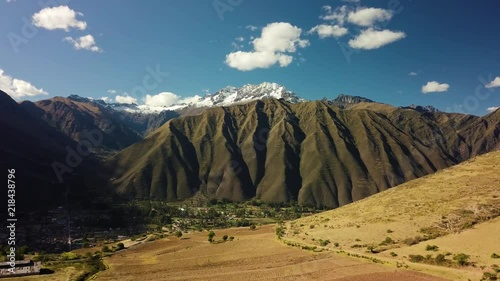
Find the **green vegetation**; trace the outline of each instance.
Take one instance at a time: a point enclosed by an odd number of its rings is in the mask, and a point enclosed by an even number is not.
[[[214,231],[210,231],[208,234],[208,240],[209,242],[213,242],[213,240],[216,235]]]
[[[435,245],[427,245],[425,249],[427,251],[438,251],[439,249],[439,247]]]
[[[175,235],[177,238],[181,238],[183,235],[182,231],[178,230],[180,231],[176,231],[175,234]]]
[[[325,240],[320,239],[319,242],[320,242],[320,246],[326,246],[331,243],[329,239]]]
[[[468,266],[470,264],[468,260],[469,260],[470,256],[463,253],[462,253],[455,255],[453,258],[453,260],[455,260],[459,266]]]
[[[395,243],[393,239],[389,237],[386,237],[384,241],[382,241],[379,245],[383,246],[384,245],[394,244]]]

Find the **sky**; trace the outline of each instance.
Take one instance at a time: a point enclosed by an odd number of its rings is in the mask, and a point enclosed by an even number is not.
[[[496,0],[469,1],[461,0],[422,1],[412,0],[308,0],[171,0],[167,1],[69,0],[0,0],[0,88],[18,100],[37,100],[74,94],[108,101],[145,103],[159,100],[156,96],[167,93],[171,102],[215,92],[228,85],[237,86],[275,81],[305,99],[333,98],[340,94],[357,95],[397,106],[413,104],[432,105],[440,110],[485,115],[500,106],[500,39],[498,35],[500,2]]]

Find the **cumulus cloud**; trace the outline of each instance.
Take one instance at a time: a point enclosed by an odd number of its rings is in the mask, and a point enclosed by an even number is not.
[[[145,105],[152,106],[170,106],[178,102],[180,98],[180,97],[170,92],[163,92],[156,95],[146,95],[145,101]]]
[[[370,28],[369,29],[362,31],[358,36],[353,39],[349,40],[349,45],[351,48],[368,50],[377,49],[381,47],[394,42],[402,39],[406,37],[406,33],[397,31],[397,32],[386,30],[377,30]]]
[[[486,85],[486,88],[493,88],[500,87],[500,77],[496,77],[493,81]]]
[[[118,103],[129,104],[137,104],[137,99],[134,98],[125,93],[124,95],[118,95],[115,97],[115,101]]]
[[[272,23],[263,28],[262,32],[260,37],[253,40],[252,42],[254,50],[249,52],[238,51],[230,53],[226,57],[226,64],[231,67],[243,71],[248,71],[260,68],[268,68],[274,65],[278,64],[282,67],[286,67],[293,61],[293,57],[285,53],[295,53],[298,48],[304,48],[309,46],[309,41],[301,38],[302,30],[299,28],[288,23],[281,22],[277,23]]]
[[[390,20],[394,14],[389,10],[377,8],[360,8],[356,10],[349,13],[348,17],[348,21],[353,24],[360,26],[367,27],[371,27],[376,23]]]
[[[499,109],[500,107],[490,107],[486,109],[488,110],[486,111],[493,112]]]
[[[436,81],[428,82],[428,83],[422,87],[422,93],[427,94],[427,93],[440,92],[447,92],[450,86],[449,85],[444,83],[442,84]]]
[[[66,37],[62,40],[74,45],[72,46],[77,50],[88,50],[94,52],[102,52],[102,49],[97,46],[94,37],[91,35],[86,35],[81,37],[74,39],[71,37]]]
[[[256,31],[258,28],[258,27],[253,25],[250,25],[246,26],[246,28],[252,31]]]
[[[29,82],[19,79],[14,78],[7,74],[0,68],[0,89],[6,93],[10,96],[15,99],[19,99],[25,97],[30,97],[40,95],[48,95],[48,93],[41,88],[38,88],[34,86]]]
[[[166,107],[171,106],[177,104],[189,104],[197,102],[201,99],[201,96],[197,95],[191,97],[187,97],[183,98],[182,97],[170,92],[163,92],[156,95],[146,95],[145,101],[145,105],[155,107]]]
[[[35,26],[49,30],[53,30],[60,29],[68,31],[72,28],[81,30],[85,30],[87,26],[87,22],[78,20],[76,16],[83,16],[83,14],[75,11],[71,9],[67,6],[57,6],[59,7],[45,8],[36,13],[32,17],[32,21]]]
[[[310,30],[309,30],[308,34],[316,33],[318,34],[320,38],[334,37],[336,38],[341,37],[347,34],[348,33],[348,29],[340,26],[338,25],[332,25],[322,24],[314,27]]]

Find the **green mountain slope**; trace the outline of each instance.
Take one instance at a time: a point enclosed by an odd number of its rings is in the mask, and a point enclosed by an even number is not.
[[[498,125],[500,111],[483,118],[468,115],[427,112],[423,113],[410,109],[402,109],[378,103],[359,103],[346,110],[320,101],[292,104],[279,100],[267,99],[240,105],[209,109],[200,115],[171,120],[140,142],[124,150],[104,163],[111,179],[109,183],[113,190],[127,198],[144,198],[175,199],[190,197],[199,191],[209,196],[234,200],[242,200],[254,197],[267,201],[279,202],[293,200],[318,206],[338,207],[374,194],[412,179],[426,175],[499,147]]]

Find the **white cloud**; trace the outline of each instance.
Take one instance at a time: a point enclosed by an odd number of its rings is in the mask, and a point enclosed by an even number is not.
[[[118,91],[114,89],[109,89],[111,90],[107,90],[107,93],[112,94],[117,94],[118,92]]]
[[[115,98],[115,100],[117,103],[130,104],[137,104],[137,99],[134,98],[125,93],[123,96],[119,95],[118,94]]]
[[[155,107],[166,107],[171,106],[175,104],[190,104],[196,102],[198,102],[201,98],[200,96],[196,95],[195,96],[182,98],[182,97],[170,92],[163,92],[156,95],[147,95],[145,99],[145,105]]]
[[[66,37],[62,40],[71,43],[76,50],[82,50],[80,49],[88,50],[94,52],[102,52],[102,49],[97,46],[94,37],[91,35],[87,35],[74,39],[71,37]]]
[[[180,97],[170,92],[163,92],[156,95],[147,95],[145,99],[145,105],[152,106],[170,106],[178,102],[180,98]]]
[[[422,93],[427,94],[427,93],[440,92],[447,92],[450,86],[449,85],[444,83],[442,84],[439,83],[435,81],[428,82],[428,83],[422,87]]]
[[[500,77],[496,77],[494,80],[487,85],[486,84],[486,88],[493,88],[500,87]]]
[[[102,97],[99,99],[105,102],[111,101],[110,100],[110,98],[108,97]]]
[[[320,38],[334,37],[336,38],[341,37],[347,34],[348,33],[348,29],[340,26],[338,25],[332,25],[322,24],[314,27],[307,33],[309,34],[316,33],[318,34]]]
[[[497,110],[500,109],[500,107],[490,107],[486,109],[488,110],[486,111],[493,112]]]
[[[360,35],[349,41],[349,47],[356,49],[363,49],[368,50],[377,49],[383,46],[394,42],[402,39],[406,37],[406,34],[403,32],[396,32],[388,30],[375,30],[369,27],[369,29],[362,31]]]
[[[383,9],[377,8],[360,8],[355,11],[350,12],[348,16],[348,20],[350,23],[365,27],[369,27],[373,26],[376,22],[387,21],[391,19],[393,15],[391,11]]]
[[[343,26],[346,21],[349,12],[349,8],[347,6],[343,6],[337,7],[334,11],[331,6],[326,5],[321,8],[325,11],[325,15],[321,16],[320,18],[326,21],[331,21],[338,24],[338,25]]]
[[[6,0],[7,3],[11,3],[17,1],[15,0]]]
[[[77,20],[77,16],[83,16],[83,14],[75,11],[71,9],[67,6],[57,6],[59,7],[45,8],[40,11],[32,16],[32,21],[35,26],[43,28],[49,30],[62,29],[68,32],[71,28],[75,28],[81,30],[85,30],[87,26],[87,22]]]
[[[10,96],[15,99],[19,99],[23,97],[28,97],[40,95],[48,95],[48,93],[41,88],[37,88],[30,83],[26,81],[14,78],[8,75],[0,68],[0,90],[2,90]]]
[[[281,67],[285,67],[289,65],[293,61],[293,57],[286,55],[278,53],[268,52],[247,52],[240,51],[231,53],[226,56],[226,64],[233,68],[237,69],[241,71],[250,71],[259,68],[268,68],[278,63],[279,63]]]
[[[411,72],[407,75],[412,76],[418,76],[418,73],[416,72]]]
[[[245,38],[240,36],[240,37],[235,38],[236,41],[241,42],[245,41]]]
[[[250,25],[246,26],[246,28],[252,31],[256,31],[258,28],[258,27],[253,25]]]
[[[282,67],[286,67],[293,61],[293,57],[284,53],[295,53],[298,48],[304,48],[309,46],[309,41],[300,38],[302,31],[301,29],[288,23],[281,22],[277,23],[272,23],[263,28],[260,38],[253,39],[252,43],[255,50],[248,52],[239,51],[230,53],[226,57],[226,64],[231,67],[243,71],[248,71],[260,68],[268,68],[278,63]]]

